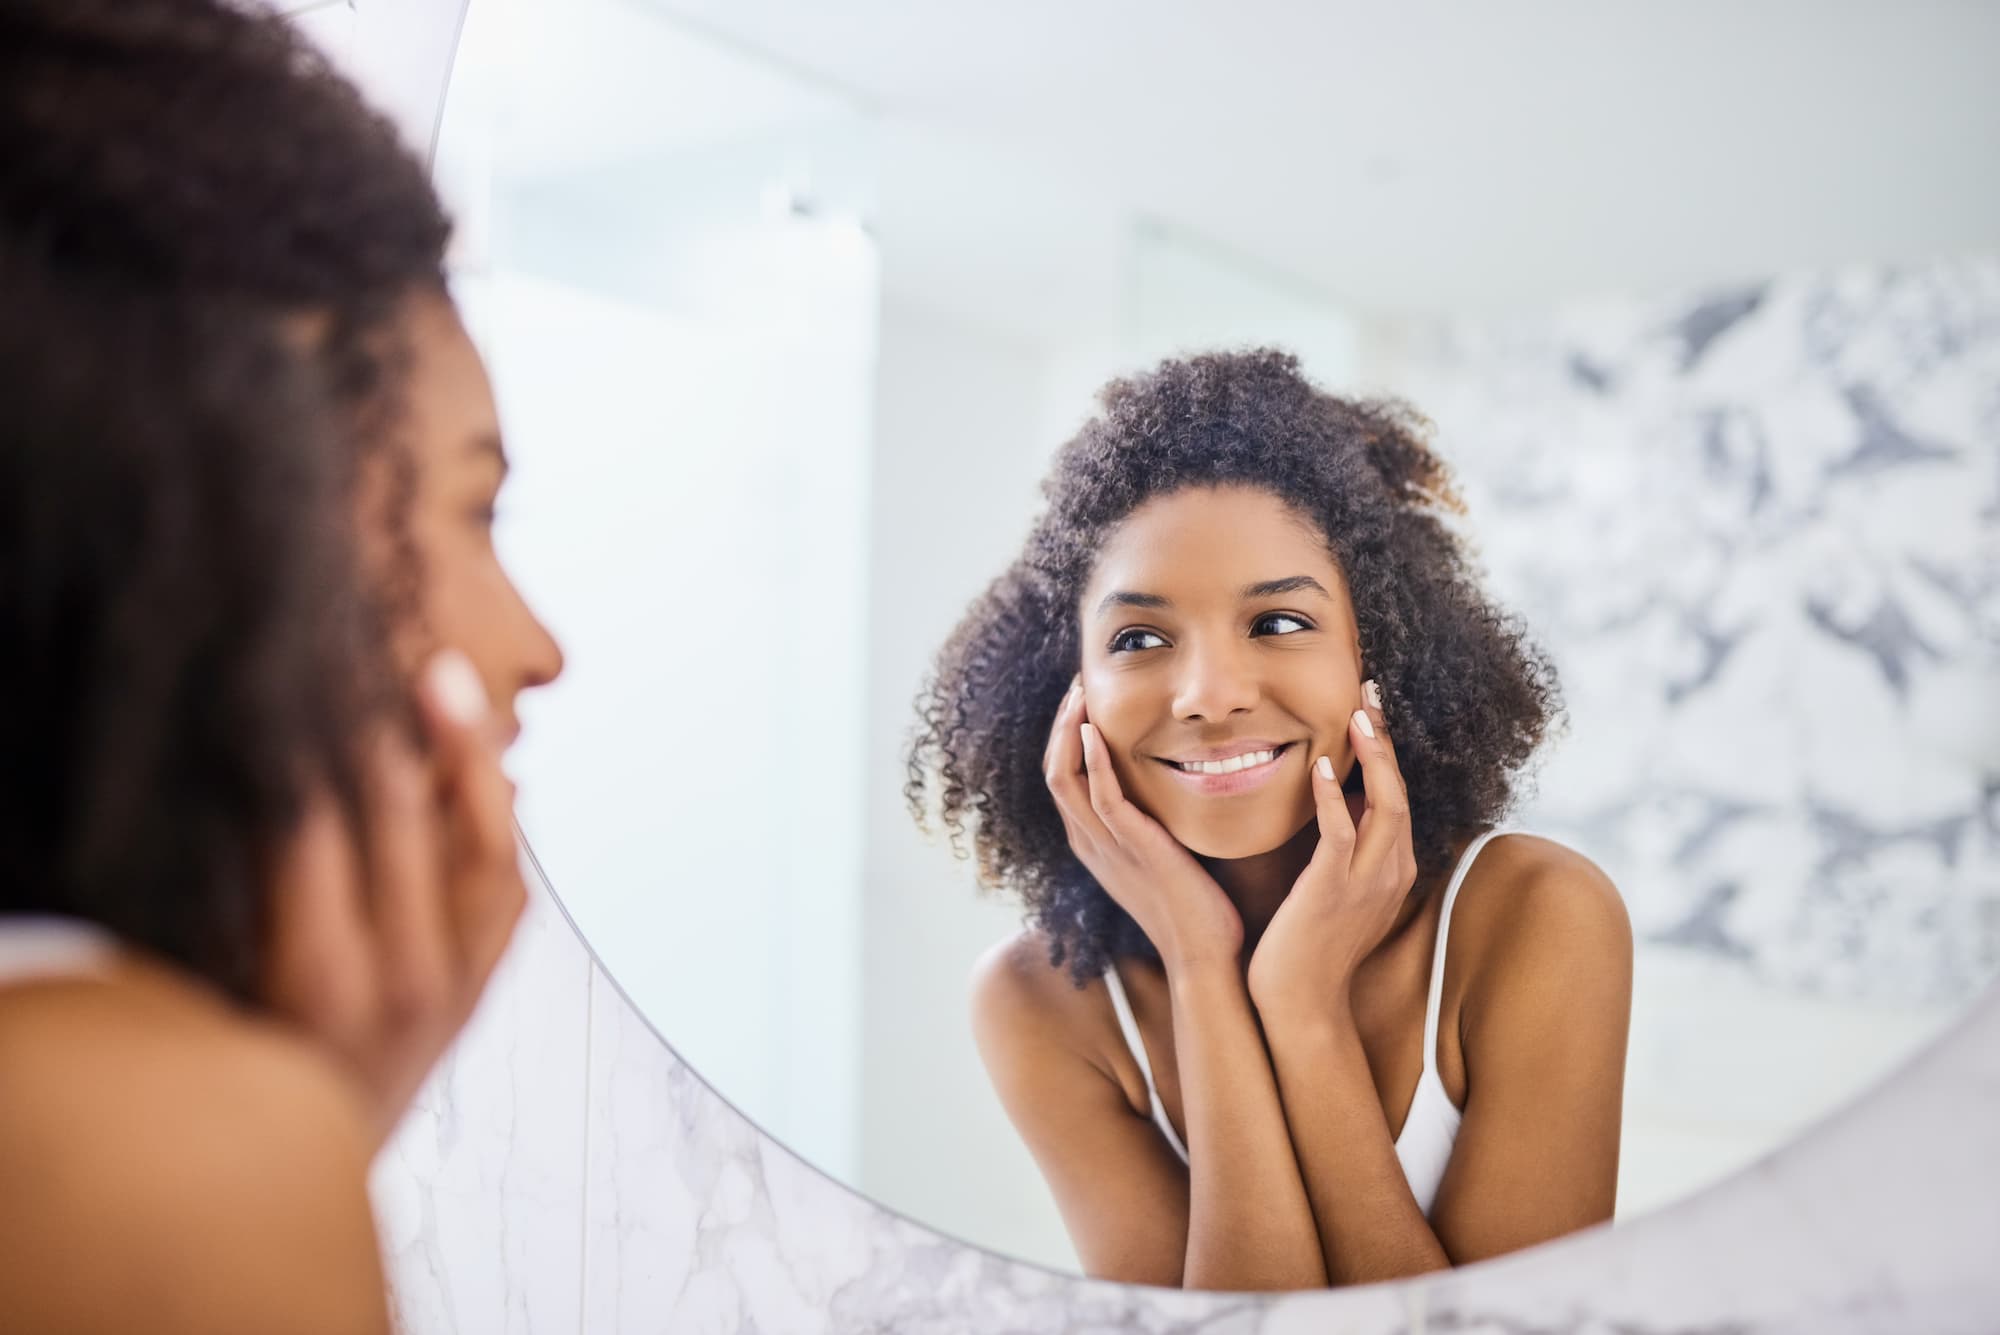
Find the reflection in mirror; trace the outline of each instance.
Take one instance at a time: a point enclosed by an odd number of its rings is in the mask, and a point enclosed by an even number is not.
[[[1329,82],[1289,55],[1340,46],[1335,18],[1149,31],[1137,62],[1130,32],[1048,12],[1018,35],[979,18],[900,15],[897,44],[861,40],[788,3],[738,12],[602,0],[560,8],[474,0],[439,163],[468,223],[457,286],[495,368],[519,479],[500,537],[571,655],[521,747],[522,825],[608,972],[697,1070],[783,1143],[887,1205],[969,1240],[1066,1269],[1102,1265],[982,1065],[966,994],[978,960],[1023,929],[1019,894],[981,893],[975,868],[904,810],[913,701],[955,626],[1023,548],[1055,458],[1109,381],[1199,349],[1280,345],[1328,392],[1406,398],[1456,485],[1478,586],[1549,656],[1564,708],[1505,821],[1593,864],[1621,899],[1635,943],[1615,1174],[1619,1218],[1667,1204],[1746,1166],[1893,1068],[1991,980],[2000,951],[2000,724],[1988,688],[2000,649],[2000,266],[1986,253],[2000,209],[1975,126],[1939,108],[1995,105],[1977,61],[1993,21],[1952,10],[1828,22],[1817,65],[1778,58],[1782,35],[1752,14],[1723,35],[1662,16],[1613,33],[1579,7],[1557,52],[1500,29],[1462,35],[1510,73],[1505,89],[1419,32],[1382,29],[1374,72]],[[1355,1002],[1384,1153],[1419,1083],[1432,931],[1416,917]],[[1482,1123],[1475,959],[1528,909],[1475,883],[1450,931],[1437,1074],[1464,1138]],[[1140,950],[1118,966],[1171,1129],[1192,1141],[1180,1020]],[[1385,615],[1339,564],[1316,574],[1361,661],[1286,716],[1340,758],[1337,715],[1379,652],[1360,631]],[[1059,1003],[1087,1009],[1120,1105],[1170,1181],[1177,1168],[1100,974]],[[1022,683],[1036,762],[1071,672],[1094,701],[1145,676],[1088,641],[1057,678]],[[1737,52],[1698,106],[1665,77],[1591,81],[1636,40],[1659,55]],[[1272,541],[1296,533],[1272,515],[1182,514],[1150,555],[1173,554],[1219,518]],[[1214,535],[1192,574],[1242,585],[1306,570],[1236,570],[1262,549]],[[1136,780],[1133,801],[1196,855],[1221,835]],[[1405,681],[1385,682],[1384,730],[1403,756],[1430,719]],[[1483,687],[1494,662],[1423,641],[1425,672]],[[1171,661],[1182,642],[1152,609],[1134,653]],[[1273,655],[1300,630],[1279,617],[1228,650]],[[1606,1000],[1561,1029],[1604,1039],[1618,1018]],[[1225,654],[1202,621],[1192,690]],[[1601,1111],[1612,1080],[1587,1062],[1584,1101]],[[1411,785],[1412,831],[1445,801]],[[1230,96],[1164,97],[1199,74]],[[1268,611],[1321,620],[1296,588]],[[1114,745],[1158,730],[1105,717]],[[1455,1207],[1449,1168],[1427,1226]],[[1270,89],[1303,99],[1271,117]]]

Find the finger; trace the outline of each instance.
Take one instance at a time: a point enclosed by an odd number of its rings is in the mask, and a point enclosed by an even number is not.
[[[1322,755],[1312,765],[1312,786],[1320,838],[1311,862],[1345,874],[1350,863],[1356,838],[1356,830],[1341,783],[1336,774],[1331,756]]]
[[[339,1047],[355,1043],[373,1027],[378,968],[354,834],[339,802],[323,790],[310,798],[301,819],[277,854],[273,871],[274,891],[261,991],[273,1010],[326,1036]]]
[[[521,847],[513,815],[516,789],[495,764],[492,771],[500,780],[498,792],[478,800],[489,814],[477,842],[484,852],[478,861],[487,868],[476,886],[468,885],[453,901],[459,911],[459,934],[468,1012],[505,954],[527,906],[527,887],[521,871]]]
[[[1087,772],[1088,746],[1084,737],[1089,725],[1078,724],[1073,730],[1074,740],[1065,747],[1063,758],[1046,778],[1059,813],[1065,822],[1072,848],[1082,856],[1087,846],[1115,844],[1115,840],[1097,811]],[[1075,769],[1070,768],[1067,758],[1072,751],[1076,757]]]
[[[1393,760],[1396,756],[1395,740],[1387,726],[1384,702],[1378,680],[1371,678],[1363,683],[1363,708],[1368,715],[1377,737]]]
[[[1081,724],[1090,808],[1112,838],[1122,846],[1130,847],[1138,833],[1138,813],[1125,798],[1102,735],[1094,724]]]
[[[1350,719],[1350,736],[1363,776],[1366,807],[1358,824],[1353,866],[1358,874],[1371,874],[1388,863],[1393,854],[1411,847],[1409,800],[1402,776],[1387,742],[1386,728],[1378,727],[1369,709],[1356,710]]]
[[[405,1024],[435,1015],[452,995],[457,953],[441,869],[442,844],[435,801],[424,762],[404,738],[385,728],[371,745],[364,782],[364,842],[370,913],[380,959],[384,1003],[392,1020]]]
[[[1073,681],[1061,707],[1052,733],[1045,773],[1045,781],[1069,830],[1072,848],[1077,848],[1078,835],[1089,841],[1109,840],[1110,836],[1094,809],[1085,771],[1085,749],[1083,739],[1084,698],[1080,679]]]
[[[454,955],[463,982],[472,984],[466,997],[468,1006],[504,952],[526,903],[513,822],[515,788],[504,772],[500,745],[491,730],[484,693],[469,662],[454,650],[441,651],[428,667],[420,696],[424,721],[433,743],[436,797],[446,836],[442,852],[443,902],[450,917]]]
[[[1058,706],[1045,750],[1044,771],[1046,776],[1081,771],[1083,760],[1078,729],[1081,722],[1081,679],[1074,679]]]

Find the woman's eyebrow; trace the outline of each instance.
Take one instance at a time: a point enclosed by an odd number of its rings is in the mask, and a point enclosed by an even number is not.
[[[1161,595],[1119,590],[1107,594],[1099,603],[1096,614],[1101,616],[1115,606],[1132,607],[1150,609],[1166,609],[1172,606],[1171,601]]]
[[[1331,595],[1316,579],[1308,575],[1296,575],[1288,577],[1255,583],[1245,587],[1242,593],[1243,600],[1248,601],[1289,593],[1310,590],[1330,599]]]
[[[1301,591],[1313,591],[1330,600],[1331,596],[1319,580],[1302,574],[1250,584],[1241,591],[1241,599],[1248,601]],[[1168,609],[1173,606],[1172,601],[1161,595],[1121,590],[1114,590],[1101,600],[1095,612],[1100,616],[1115,607],[1129,607],[1149,609]]]

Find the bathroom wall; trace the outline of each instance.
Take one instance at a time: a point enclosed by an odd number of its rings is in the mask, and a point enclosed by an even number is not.
[[[1373,383],[1401,392],[1436,421],[1439,446],[1462,480],[1472,537],[1498,591],[1555,658],[1571,715],[1519,820],[1590,852],[1622,888],[1640,937],[1622,1211],[1644,1208],[1749,1160],[1876,1075],[1968,1000],[2000,967],[2000,635],[2000,262],[1978,258],[1906,268],[1858,267],[1695,293],[1603,298],[1516,317],[1385,326],[1373,344]]]
[[[1974,260],[1906,269],[1860,268],[1655,300],[1603,300],[1517,321],[1451,323],[1402,331],[1390,342],[1380,376],[1435,418],[1442,447],[1464,481],[1474,534],[1497,587],[1549,647],[1564,673],[1573,726],[1543,777],[1531,818],[1590,847],[1617,872],[1644,938],[1739,961],[1759,977],[1816,995],[1913,1003],[1965,1000],[2000,961],[2000,709],[1990,687],[2000,660],[2000,261]]]

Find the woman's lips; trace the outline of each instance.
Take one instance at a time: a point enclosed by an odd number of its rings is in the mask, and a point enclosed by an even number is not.
[[[1267,783],[1278,774],[1298,748],[1297,743],[1277,743],[1259,747],[1231,748],[1237,755],[1246,750],[1275,750],[1275,755],[1263,762],[1230,772],[1217,774],[1196,772],[1180,768],[1175,762],[1163,758],[1158,761],[1174,778],[1201,796],[1234,796],[1251,792]]]

